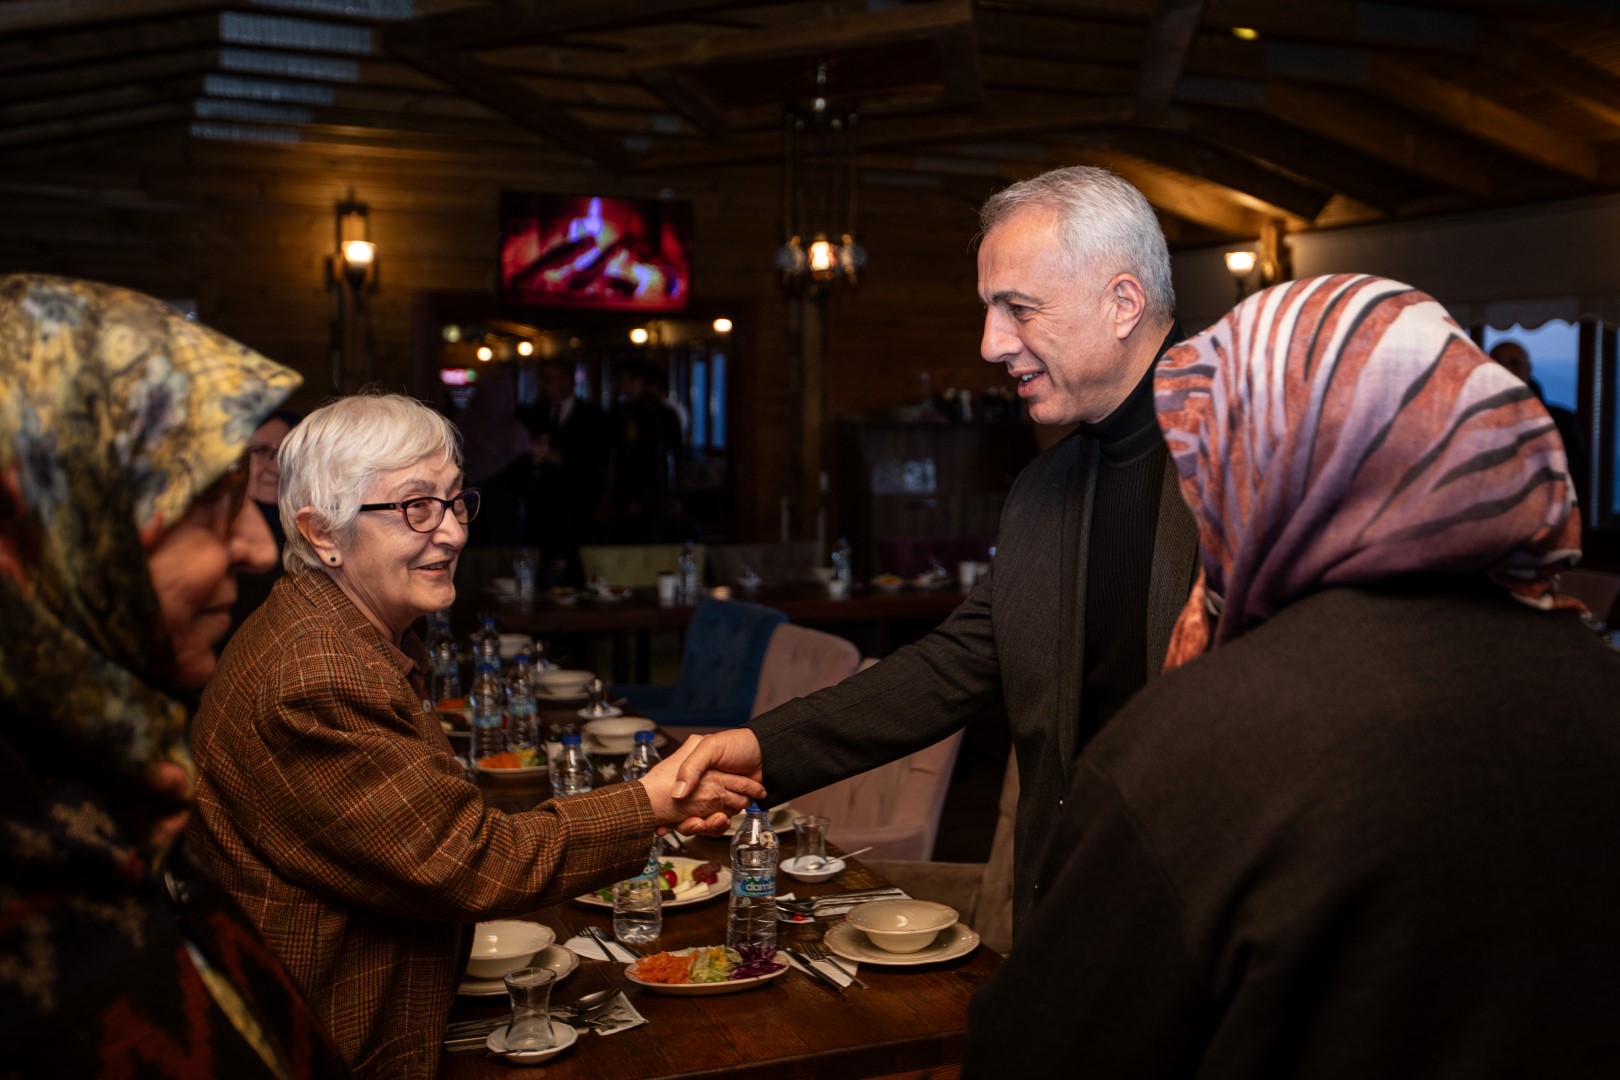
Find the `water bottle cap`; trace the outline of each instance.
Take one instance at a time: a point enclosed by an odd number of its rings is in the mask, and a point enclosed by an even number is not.
[[[490,660],[479,660],[476,665],[477,672],[498,672],[498,664]]]
[[[576,732],[566,732],[561,735],[561,743],[564,745],[577,745],[582,744],[582,737],[580,733]]]
[[[762,809],[757,802],[750,802],[746,812],[752,814],[755,813],[763,813]]]
[[[653,743],[655,733],[652,731],[642,730],[638,731],[634,734],[634,742],[639,743]]]

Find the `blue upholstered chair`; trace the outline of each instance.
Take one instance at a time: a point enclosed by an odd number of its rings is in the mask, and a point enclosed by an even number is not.
[[[634,710],[666,727],[730,727],[742,725],[751,717],[764,657],[774,629],[788,620],[781,611],[742,601],[705,599],[698,604],[686,631],[679,681],[673,686],[614,685],[615,691],[626,698]]]

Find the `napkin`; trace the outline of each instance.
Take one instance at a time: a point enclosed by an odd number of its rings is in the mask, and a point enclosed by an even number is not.
[[[809,962],[817,971],[824,974],[842,987],[848,987],[852,982],[852,976],[828,960],[817,960]],[[784,951],[779,955],[792,966],[802,971],[805,970],[805,965],[792,955]],[[858,973],[858,965],[853,961],[846,960],[841,958],[839,962]]]
[[[573,937],[564,943],[565,947],[583,958],[600,962],[604,961],[603,953],[597,939],[585,934],[581,934]],[[609,940],[607,946],[617,962],[631,963],[639,959],[623,946],[616,942]]]
[[[614,1000],[613,1004],[602,1012],[597,1013],[591,1025],[599,1035],[611,1035],[647,1023],[646,1018],[639,1013],[629,1001],[625,994],[621,992]]]

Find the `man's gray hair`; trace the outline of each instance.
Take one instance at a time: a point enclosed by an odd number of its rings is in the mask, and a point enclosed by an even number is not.
[[[1174,308],[1174,293],[1167,245],[1153,208],[1139,190],[1110,170],[1088,166],[1061,167],[1009,186],[990,197],[981,209],[981,239],[1006,218],[1026,209],[1044,210],[1056,216],[1068,271],[1075,276],[1101,269],[1110,276],[1122,272],[1132,273],[1144,286],[1147,318],[1155,320],[1171,318]]]
[[[352,537],[358,506],[365,502],[368,489],[377,475],[434,458],[437,466],[453,460],[459,468],[462,458],[459,432],[446,418],[414,398],[396,394],[363,393],[337,399],[314,411],[285,437],[278,455],[281,477],[278,498],[279,515],[287,538],[282,562],[288,573],[323,565],[317,553],[296,527],[295,516],[302,507],[311,507],[342,546]]]

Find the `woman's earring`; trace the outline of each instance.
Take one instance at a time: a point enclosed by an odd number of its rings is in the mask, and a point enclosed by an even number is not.
[[[338,564],[338,556],[334,555],[330,557],[331,564],[335,566]]]

